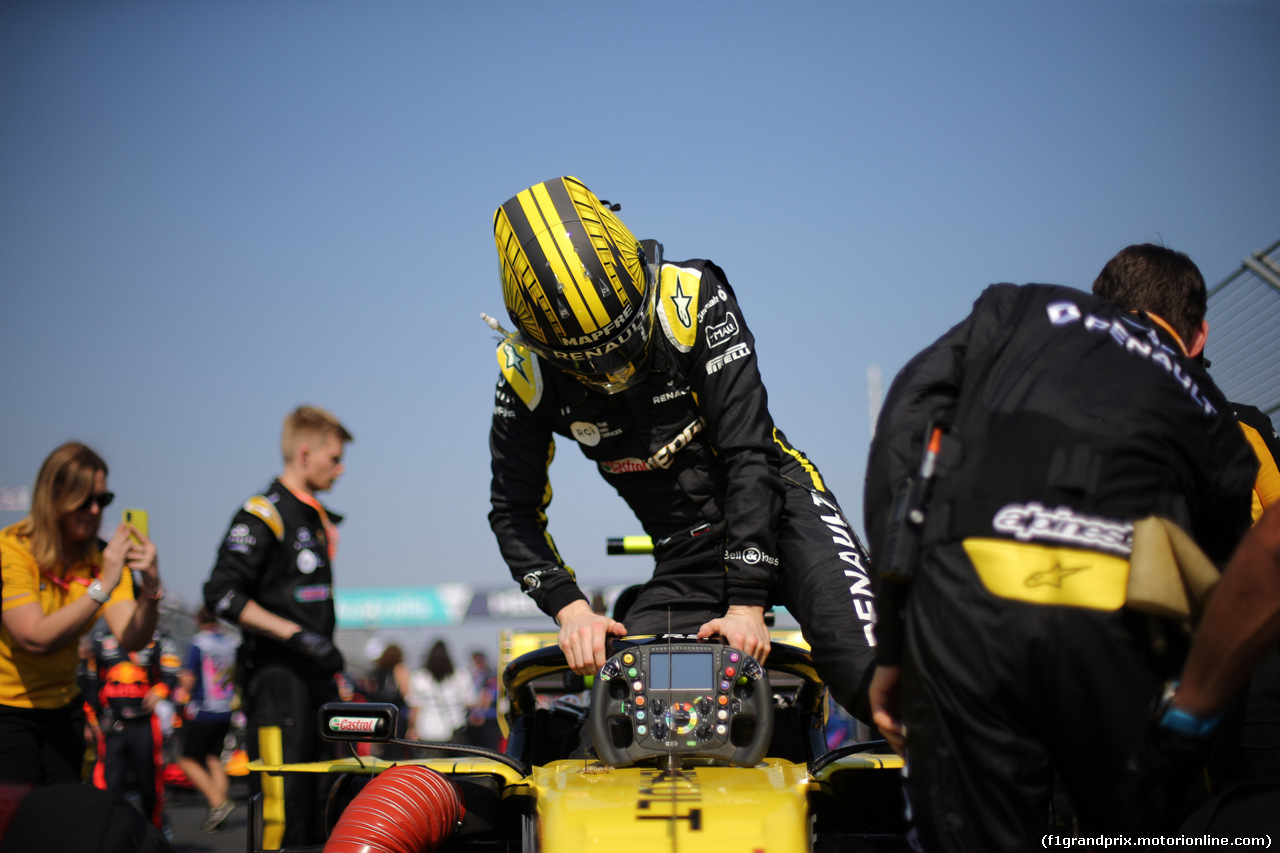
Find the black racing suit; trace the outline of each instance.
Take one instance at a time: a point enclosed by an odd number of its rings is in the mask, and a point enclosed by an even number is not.
[[[328,534],[319,510],[303,502],[277,479],[265,493],[250,498],[236,514],[218,552],[217,561],[204,588],[205,605],[222,618],[237,623],[246,603],[251,599],[266,610],[295,622],[303,629],[332,639],[336,622],[332,588],[333,578]],[[321,671],[312,660],[276,639],[246,631],[237,669],[244,690],[248,731],[247,750],[251,759],[280,760],[286,763],[320,760],[324,754],[316,723],[318,706],[335,698],[332,673]],[[319,774],[299,773],[284,776],[285,846],[317,843],[324,838],[320,823]],[[342,520],[331,512],[326,515],[332,525]],[[251,780],[256,793],[261,783],[256,774]]]
[[[970,316],[909,362],[888,392],[869,458],[865,508],[877,572],[884,568],[891,493],[918,465],[926,423],[937,416],[950,422],[905,606],[900,585],[880,580],[879,663],[901,663],[901,708],[907,733],[907,790],[921,840],[927,850],[1037,850],[1047,826],[1047,803],[1055,770],[1072,799],[1085,836],[1125,826],[1114,796],[1123,761],[1139,737],[1161,680],[1180,669],[1180,655],[1153,652],[1148,617],[1124,606],[1134,521],[1154,514],[1177,522],[1221,566],[1249,524],[1249,492],[1256,466],[1223,396],[1200,366],[1182,355],[1175,339],[1152,321],[1074,289],[1045,285],[993,285],[978,299]]]
[[[88,689],[85,695],[99,721],[99,756],[93,772],[93,781],[97,787],[123,795],[126,791],[128,775],[132,771],[144,813],[157,828],[163,828],[164,804],[164,741],[160,721],[144,700],[153,692],[159,700],[167,698],[176,686],[181,668],[180,654],[175,640],[157,631],[148,645],[137,651],[125,651],[108,628],[101,627],[92,631],[90,656],[87,660]]]
[[[626,501],[655,545],[655,571],[622,620],[631,634],[665,632],[670,608],[672,630],[690,634],[731,605],[766,605],[780,600],[797,619],[836,702],[866,718],[860,691],[871,666],[875,614],[864,550],[815,467],[773,425],[756,360],[755,343],[722,271],[709,261],[663,263],[658,277],[657,322],[644,381],[620,393],[607,395],[590,390],[567,374],[546,365],[530,352],[506,342],[497,350],[501,370],[490,438],[493,470],[491,525],[514,578],[548,616],[584,596],[547,530],[546,508],[552,497],[547,471],[554,454],[554,434],[570,437]]]

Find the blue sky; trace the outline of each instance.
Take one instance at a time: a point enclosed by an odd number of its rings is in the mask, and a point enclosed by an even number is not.
[[[355,432],[345,477],[325,500],[348,517],[337,563],[338,587],[467,581],[489,587],[511,583],[488,528],[488,431],[496,371],[492,335],[477,316],[503,310],[490,222],[495,207],[528,184],[571,173],[623,208],[620,215],[638,236],[660,238],[670,259],[710,257],[726,270],[754,333],[776,421],[821,467],[852,518],[860,519],[863,470],[869,438],[868,366],[881,365],[885,386],[908,357],[962,317],[983,286],[994,281],[1049,281],[1087,288],[1104,261],[1126,244],[1153,240],[1190,253],[1212,283],[1236,269],[1242,256],[1280,238],[1277,165],[1280,4],[1232,2],[798,3],[21,2],[0,6],[0,372],[5,391],[0,427],[0,486],[30,485],[44,456],[63,440],[81,438],[107,457],[118,505],[148,507],[168,587],[193,602],[234,509],[279,472],[279,421],[300,401],[329,407]],[[584,582],[618,583],[647,573],[642,559],[604,557],[604,539],[639,528],[575,448],[562,443],[553,471],[552,532]]]

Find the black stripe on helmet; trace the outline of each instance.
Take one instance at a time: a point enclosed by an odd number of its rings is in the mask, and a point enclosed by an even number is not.
[[[555,245],[557,258],[570,275],[569,281],[562,281],[563,288],[573,287],[578,298],[590,312],[590,297],[583,292],[583,285],[576,276],[585,270],[586,286],[593,286],[596,277],[604,273],[584,220],[595,217],[575,202],[566,188],[566,178],[557,178],[543,184],[552,205],[552,210],[543,209],[531,187],[531,194]],[[596,319],[593,315],[591,331],[576,317],[566,301],[564,306],[569,317],[563,317],[565,340],[582,338],[597,330]],[[567,255],[556,235],[562,229],[570,233],[569,241],[577,251]],[[604,303],[606,316],[613,317],[622,309],[620,303],[616,308]],[[557,292],[557,296],[563,301],[564,297]],[[547,267],[548,276],[552,271]]]
[[[634,243],[635,239],[620,221],[603,207],[596,196],[582,183],[570,177],[558,180],[553,196],[559,209],[561,196],[572,205],[582,229],[573,242],[580,250],[578,255],[590,284],[608,316],[612,319],[633,313],[639,300],[640,288],[636,287],[621,251],[620,242],[627,241]],[[576,199],[569,188],[571,184],[578,192]]]
[[[512,279],[510,283],[513,292],[504,294],[511,317],[526,333],[538,340],[553,346],[565,338],[566,332],[560,320],[560,314],[553,302],[560,299],[553,288],[548,289],[543,278],[538,275],[537,270],[548,270],[547,260],[536,237],[537,233],[547,227],[545,220],[531,223],[517,194],[502,205],[498,213],[504,214],[511,230],[512,238],[502,254],[505,271]],[[512,306],[513,296],[519,303],[518,307]]]

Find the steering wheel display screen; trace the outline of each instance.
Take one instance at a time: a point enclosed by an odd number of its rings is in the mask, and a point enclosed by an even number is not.
[[[675,653],[671,654],[652,652],[649,656],[650,677],[649,682],[653,689],[694,690],[708,690],[712,688],[714,673],[714,656],[708,652]]]

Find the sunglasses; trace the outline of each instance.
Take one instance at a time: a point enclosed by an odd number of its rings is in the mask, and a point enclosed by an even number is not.
[[[114,493],[108,491],[89,495],[81,505],[77,507],[77,511],[88,511],[96,503],[100,509],[105,509],[111,504],[115,497]]]

